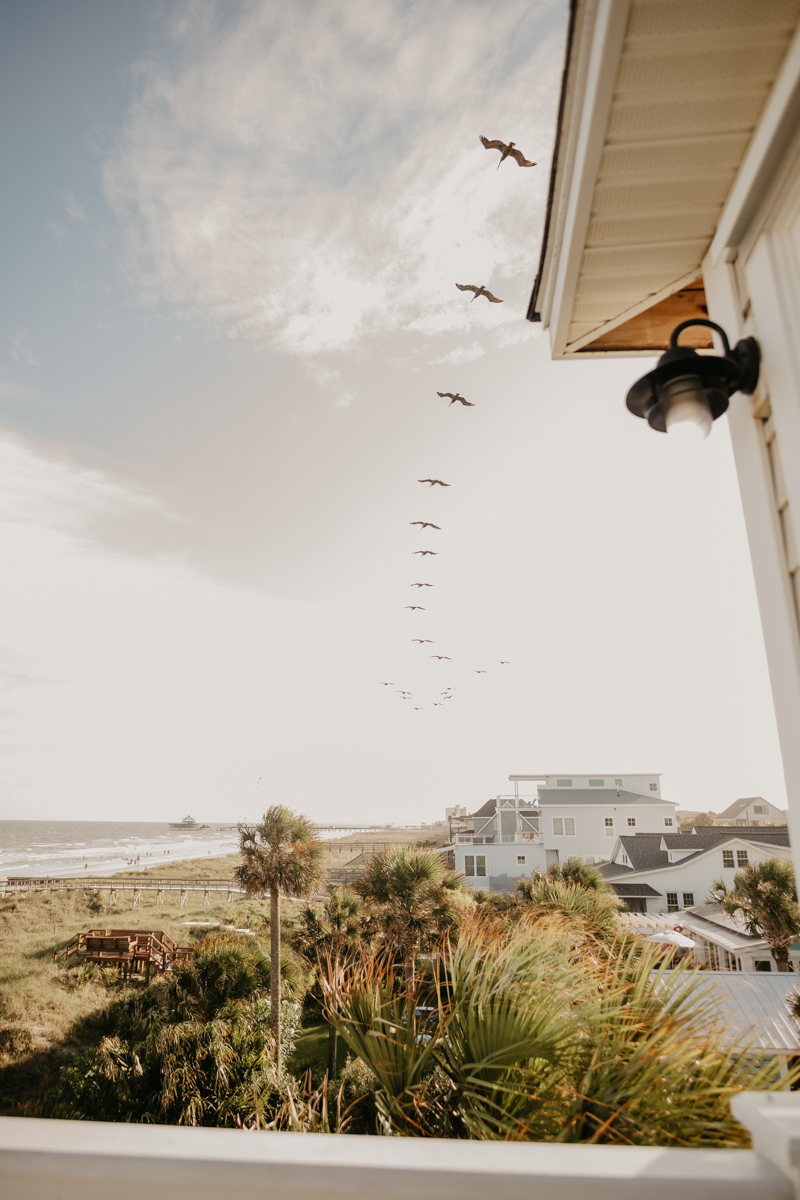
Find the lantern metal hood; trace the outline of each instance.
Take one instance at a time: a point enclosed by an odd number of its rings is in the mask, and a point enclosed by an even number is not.
[[[724,330],[714,322],[704,319],[692,319],[679,324],[672,332],[669,347],[659,360],[655,369],[638,380],[627,393],[626,405],[634,415],[646,419],[652,428],[661,432],[681,431],[702,438],[707,436],[714,421],[727,410],[730,396],[737,391],[752,395],[757,385],[760,367],[760,351],[756,339],[751,337],[740,340],[732,350]],[[692,348],[678,345],[678,339],[683,330],[693,326],[703,326],[718,332],[725,348],[725,355],[700,355]]]

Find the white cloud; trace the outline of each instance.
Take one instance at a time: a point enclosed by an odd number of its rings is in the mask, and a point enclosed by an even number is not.
[[[343,346],[366,334],[404,328],[423,333],[495,331],[520,320],[534,266],[536,213],[543,207],[547,153],[554,123],[561,34],[544,31],[540,19],[556,7],[550,2],[467,3],[454,0],[411,6],[387,0],[250,5],[237,22],[211,1],[190,6],[172,23],[178,65],[143,65],[140,92],[104,172],[106,192],[127,234],[127,269],[145,303],[168,302],[224,332],[308,355]],[[501,171],[478,143],[478,133],[513,138],[545,165],[529,171],[505,163]],[[453,288],[454,280],[489,284],[507,300],[504,307],[470,302]]]
[[[0,436],[0,511],[3,524],[26,525],[83,535],[110,517],[165,514],[156,500],[134,488],[113,480],[101,472],[78,467],[65,459],[48,458],[19,440]]]
[[[41,365],[30,346],[28,333],[22,326],[16,325],[7,338],[9,346],[9,353],[15,361],[25,366],[37,367]]]

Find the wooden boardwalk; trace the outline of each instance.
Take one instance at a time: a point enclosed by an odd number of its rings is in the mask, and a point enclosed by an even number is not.
[[[129,891],[133,893],[133,908],[138,907],[143,892],[156,892],[156,905],[163,905],[166,892],[180,894],[180,906],[184,907],[190,893],[203,892],[203,906],[210,906],[212,893],[225,895],[227,902],[246,895],[245,890],[230,879],[205,879],[201,878],[100,876],[87,875],[66,877],[26,876],[11,876],[1,881],[2,895],[78,890],[109,891],[111,903],[116,903],[118,893]]]

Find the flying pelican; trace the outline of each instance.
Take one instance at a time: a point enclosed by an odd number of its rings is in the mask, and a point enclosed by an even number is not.
[[[428,550],[419,550],[412,553],[416,554],[414,555],[419,555],[423,556],[428,555],[433,555],[435,556],[439,553]]]
[[[414,638],[415,639],[409,639],[413,642],[416,642],[420,644],[426,643],[433,644],[432,640],[428,639]]]
[[[410,605],[408,606],[403,606],[407,609],[414,610],[418,610],[425,611],[424,606]]]
[[[419,479],[418,482],[423,483],[427,483],[431,486],[438,485],[447,487],[452,486],[438,479],[425,478],[427,479]]]
[[[413,583],[408,586],[413,586],[418,588],[425,587],[431,587],[435,585],[428,583]]]
[[[449,656],[437,655],[431,655],[432,658],[435,658],[441,660],[445,660],[450,661],[450,657]]]
[[[418,525],[424,528],[429,527],[434,529],[441,530],[441,527],[429,522],[425,521],[414,521],[409,523],[413,525]]]
[[[475,670],[474,674],[475,673],[488,673],[484,670]]]
[[[496,149],[501,152],[501,157],[497,169],[507,157],[511,156],[516,160],[519,166],[528,168],[537,165],[536,163],[526,159],[520,150],[515,148],[515,143],[512,141],[507,144],[499,140],[490,140],[480,134],[480,143],[487,149]]]
[[[463,285],[456,283],[455,286],[461,291],[469,290],[473,292],[472,302],[480,296],[485,296],[491,303],[503,303],[502,299],[496,297],[482,285],[478,286],[474,285]]]
[[[414,711],[422,711],[424,707],[420,706],[415,706]]]
[[[510,665],[510,660],[499,660],[500,665]]]
[[[464,397],[457,393],[455,394],[447,392],[448,393],[442,393],[437,391],[437,395],[442,398],[450,397],[450,406],[457,401],[466,406],[475,406],[474,402],[468,402]]]
[[[390,680],[390,682],[385,682],[381,681],[380,684],[382,686],[393,686],[393,684]]]

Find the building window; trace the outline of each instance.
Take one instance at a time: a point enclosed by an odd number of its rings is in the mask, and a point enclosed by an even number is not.
[[[564,830],[565,836],[575,836],[575,820],[571,817],[564,817]]]
[[[755,971],[762,971],[771,972],[772,969],[771,960],[754,960]]]
[[[486,856],[480,855],[476,857],[476,875],[480,877],[486,877]]]
[[[575,822],[573,817],[566,817],[564,818],[553,818],[553,836],[575,836]]]
[[[673,817],[664,817],[664,823],[665,827],[673,827]]]
[[[525,865],[526,861],[526,855],[517,855],[517,865]]]
[[[740,868],[748,866],[748,852],[740,850],[737,853],[737,866]]]
[[[604,779],[589,779],[589,787],[604,787]]]
[[[667,892],[666,895],[668,912],[678,912],[678,898],[676,892]]]
[[[557,779],[557,787],[572,787],[572,779]]]
[[[761,814],[766,815],[768,812],[768,806],[762,805],[755,805],[752,811],[756,814]]]
[[[683,904],[684,908],[692,907],[694,904],[694,894],[691,892],[683,892]]]
[[[622,858],[624,864],[628,865],[628,859],[627,855],[623,853]]]
[[[613,837],[614,835],[613,818],[604,818],[605,837]]]
[[[464,871],[466,876],[470,877],[474,877],[475,871],[475,860],[474,856],[465,856],[464,863]]]
[[[658,790],[658,785],[653,783],[652,782],[649,786],[650,791],[655,792]]]
[[[636,818],[632,817],[627,817],[627,823],[628,827],[636,827]]]
[[[615,781],[615,786],[618,787],[622,787],[623,781],[621,778],[616,778]]]
[[[731,850],[722,850],[723,866],[725,868],[734,868],[734,852]]]

